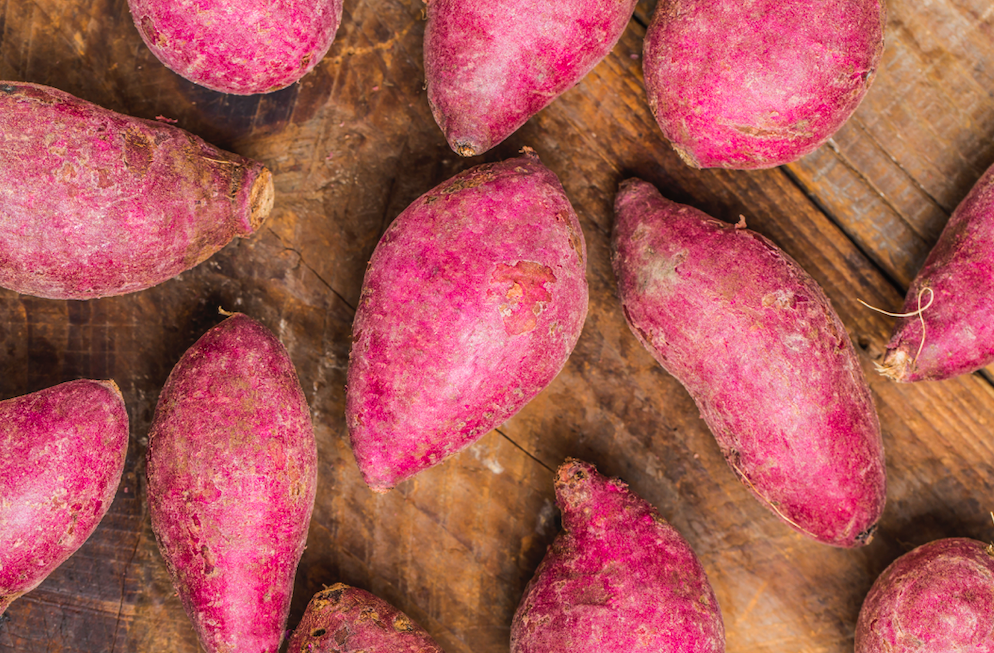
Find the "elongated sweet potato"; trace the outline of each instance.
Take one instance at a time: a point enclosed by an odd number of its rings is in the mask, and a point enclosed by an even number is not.
[[[427,4],[427,20],[424,43],[425,70],[428,98],[432,112],[452,149],[464,157],[482,154],[508,137],[530,118],[576,84],[608,54],[620,38],[634,11],[635,0],[564,0],[554,3],[531,0],[493,0],[483,3],[472,0],[430,0]]]
[[[164,65],[190,81],[219,92],[245,95],[271,92],[290,85],[312,70],[323,58],[332,44],[342,16],[343,0],[294,0],[290,2],[247,0],[129,0],[129,6],[136,26],[144,42]]]
[[[290,639],[287,653],[444,653],[427,632],[403,613],[373,594],[344,584],[338,583],[316,594],[311,600],[300,623]]]
[[[880,0],[749,0],[727,3],[704,0],[662,0],[657,6],[645,38],[643,66],[649,104],[663,132],[686,163],[695,167],[767,168],[797,160],[830,138],[855,110],[870,86],[883,49],[886,5]]]
[[[994,553],[989,545],[969,538],[949,538],[934,541],[919,547],[898,558],[878,577],[867,596],[860,611],[855,633],[855,653],[926,653],[953,652],[988,653],[994,650]]]
[[[878,419],[868,387],[847,332],[820,287],[797,263],[759,234],[712,219],[700,211],[663,199],[652,185],[639,180],[624,181],[616,199],[613,241],[613,263],[625,316],[635,336],[667,371],[683,384],[694,399],[733,471],[768,508],[797,531],[834,546],[853,547],[869,542],[885,503],[885,467]]]
[[[199,264],[236,237],[248,235],[260,226],[273,205],[272,176],[262,164],[215,148],[195,136],[170,125],[121,115],[47,86],[13,82],[0,82],[0,184],[6,190],[0,194],[0,286],[23,293],[52,299],[88,299],[139,291],[162,282]]]
[[[562,512],[563,531],[558,535],[527,587],[512,622],[510,653],[570,653],[588,651],[607,653],[654,653],[665,651],[688,653],[719,653],[724,650],[725,638],[720,609],[702,566],[687,542],[648,503],[630,491],[621,480],[604,478],[592,465],[570,458],[557,471],[555,482],[557,503]]]
[[[447,180],[412,203],[385,232],[369,262],[353,327],[353,345],[349,362],[346,416],[354,453],[364,478],[373,490],[382,491],[459,451],[511,417],[550,382],[563,367],[580,334],[587,310],[586,249],[579,222],[555,175],[530,152],[522,157],[476,167]]]
[[[207,653],[276,653],[283,638],[297,564],[303,551],[316,490],[316,448],[307,404],[288,354],[273,334],[262,325],[241,314],[235,314],[203,335],[179,360],[162,391],[150,431],[147,458],[148,496],[152,526],[161,554],[186,611]]]
[[[0,402],[0,522],[0,615],[18,597],[38,586],[47,576],[73,554],[93,532],[110,507],[119,484],[125,462],[129,435],[129,421],[120,391],[112,381],[77,380],[65,383],[34,393]]]
[[[994,361],[994,216],[994,167],[988,169],[952,214],[941,235],[909,289],[902,313],[917,313],[921,297],[922,316],[899,318],[879,371],[897,381],[941,380],[976,371]],[[926,326],[923,334],[921,319]]]

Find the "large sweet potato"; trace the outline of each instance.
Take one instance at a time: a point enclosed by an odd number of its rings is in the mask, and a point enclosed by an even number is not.
[[[246,236],[259,227],[273,206],[272,176],[262,164],[218,149],[187,132],[169,125],[125,116],[48,87],[16,82],[0,82],[0,245],[0,286],[22,293],[54,299],[88,299],[139,291],[164,281],[199,264],[237,236]]]
[[[994,550],[987,544],[969,538],[951,538],[933,541],[910,551],[893,562],[875,581],[860,610],[855,633],[855,653],[989,653],[994,651]]]
[[[338,583],[316,594],[309,603],[302,619],[289,641],[287,653],[444,653],[427,632],[403,613],[373,594],[344,584]]]
[[[265,0],[128,0],[133,20],[144,42],[164,65],[190,81],[219,92],[245,95],[271,92],[290,85],[312,70],[329,50],[341,20],[343,8],[343,0],[295,0],[288,2]]]
[[[171,373],[160,396],[149,435],[147,458],[148,496],[152,527],[162,556],[185,609],[207,653],[276,653],[283,637],[297,564],[303,551],[316,490],[316,448],[307,404],[292,364],[283,346],[263,325],[237,313],[206,333],[184,354]]]
[[[724,629],[718,602],[700,563],[690,546],[672,526],[665,522],[651,505],[630,491],[621,480],[604,478],[592,465],[569,458],[557,471],[555,482],[557,503],[562,512],[563,531],[558,535],[527,587],[512,622],[510,653],[569,653],[595,651],[602,653],[655,653],[665,651],[685,653],[719,653],[725,649]]]
[[[0,615],[18,597],[36,587],[55,569],[73,554],[93,532],[111,505],[123,471],[129,436],[129,422],[121,393],[112,381],[77,380],[65,383],[34,393],[0,402],[0,575]]]
[[[994,361],[994,216],[994,166],[979,180],[951,216],[941,235],[909,289],[902,313],[917,314],[898,320],[880,371],[896,381],[940,380],[976,371]],[[925,308],[918,317],[919,307]],[[926,326],[923,334],[921,319]]]
[[[553,3],[536,0],[493,0],[486,2],[471,0],[428,0],[424,45],[425,72],[429,104],[436,120],[453,150],[464,157],[482,154],[508,137],[530,118],[580,81],[618,42],[634,11],[635,0],[563,0]]]
[[[858,360],[847,333],[820,287],[799,265],[761,235],[710,218],[698,210],[663,199],[652,185],[639,180],[624,181],[615,202],[616,216],[613,238],[613,263],[625,316],[634,334],[663,367],[679,380],[693,397],[733,471],[761,501],[791,527],[822,542],[847,548],[868,543],[885,502],[885,469],[878,417]]]
[[[511,417],[552,380],[563,367],[580,334],[587,310],[586,249],[579,222],[556,176],[530,154],[500,163],[481,165],[449,179],[416,200],[387,229],[372,256],[365,277],[353,329],[353,345],[349,363],[346,417],[355,456],[367,484],[379,492],[459,451]]]
[[[649,104],[663,132],[686,163],[695,167],[766,168],[794,161],[829,139],[855,110],[870,85],[883,49],[885,6],[881,0],[743,0],[735,2],[714,2],[710,0],[662,0],[657,6],[645,38],[643,66]]]

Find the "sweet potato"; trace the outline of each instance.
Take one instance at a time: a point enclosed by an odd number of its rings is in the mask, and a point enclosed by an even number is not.
[[[855,653],[926,653],[953,652],[988,653],[994,650],[994,550],[982,542],[966,538],[950,538],[933,541],[910,551],[893,562],[875,581],[860,610],[855,633]]]
[[[821,288],[794,260],[757,233],[712,219],[700,211],[665,200],[651,184],[633,179],[623,183],[616,199],[612,257],[624,314],[636,338],[691,394],[731,468],[755,496],[787,524],[819,541],[844,548],[868,543],[884,507],[886,480],[879,422],[867,384],[848,334]]]
[[[16,82],[0,82],[0,184],[5,190],[0,195],[0,286],[23,293],[53,299],[88,299],[138,291],[162,282],[199,264],[237,236],[246,236],[258,228],[273,206],[272,175],[262,164],[215,148],[195,136],[170,125],[124,116],[49,87]]]
[[[152,527],[162,556],[184,607],[207,653],[276,653],[284,634],[296,568],[303,551],[316,490],[316,447],[306,400],[286,350],[268,329],[244,315],[234,314],[200,338],[174,367],[161,394],[150,431],[147,458],[148,496]]]
[[[424,44],[425,76],[430,107],[451,148],[464,157],[482,154],[508,137],[530,118],[576,84],[608,54],[620,38],[634,11],[635,0],[568,0],[552,3],[529,0],[499,0],[483,3],[472,0],[428,0]]]
[[[245,95],[271,92],[291,85],[313,69],[325,55],[332,44],[341,20],[343,8],[343,0],[294,0],[290,3],[251,0],[128,0],[134,22],[144,42],[161,62],[179,75],[197,84],[219,92]]]
[[[0,615],[18,597],[38,586],[48,575],[72,555],[94,531],[113,501],[124,467],[129,435],[129,421],[120,391],[112,381],[77,380],[65,383],[34,393],[0,402],[0,532]]]
[[[557,471],[555,482],[557,503],[562,513],[563,531],[557,536],[527,587],[512,622],[510,653],[568,653],[590,651],[609,653],[653,653],[664,651],[687,653],[711,653],[723,651],[725,642],[723,622],[717,600],[699,560],[683,537],[657,514],[656,509],[628,489],[626,483],[602,476],[592,465],[570,458]]]
[[[749,0],[722,4],[707,0],[664,0],[658,4],[645,36],[643,66],[649,104],[662,130],[683,160],[691,166],[745,169],[767,168],[795,161],[829,139],[853,113],[870,86],[883,49],[885,6],[881,0]]]
[[[976,371],[994,361],[994,247],[994,167],[988,169],[953,213],[938,240],[909,289],[902,314],[917,313],[922,306],[921,316],[904,317],[897,322],[879,371],[897,381],[941,380]],[[921,319],[926,326],[923,334]]]
[[[587,312],[586,248],[579,222],[556,176],[530,150],[525,156],[464,171],[421,196],[396,218],[377,245],[367,269],[353,328],[353,345],[349,361],[346,418],[357,463],[369,487],[381,492],[462,449],[508,419],[551,382],[564,365],[579,336]]]
[[[344,584],[338,583],[316,594],[309,603],[301,621],[291,637],[286,653],[444,653],[427,632],[403,613],[373,594]]]

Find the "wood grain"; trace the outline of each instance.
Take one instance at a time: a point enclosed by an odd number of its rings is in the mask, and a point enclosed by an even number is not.
[[[423,88],[421,3],[414,0],[348,2],[336,42],[323,62],[299,83],[269,96],[234,97],[198,88],[163,68],[142,44],[123,0],[0,1],[0,78],[49,84],[116,110],[151,119],[167,117],[215,144],[264,161],[274,173],[278,202],[264,228],[178,278],[139,294],[85,302],[54,302],[0,291],[0,399],[81,377],[114,378],[125,393],[132,427],[126,474],[110,513],[84,547],[36,590],[16,601],[0,620],[0,650],[20,652],[197,652],[196,637],[171,587],[148,524],[143,473],[147,431],[160,389],[174,362],[219,317],[217,307],[247,312],[273,329],[290,351],[311,407],[319,448],[319,490],[307,547],[298,572],[289,627],[296,625],[310,596],[324,586],[343,581],[375,592],[424,625],[448,653],[507,652],[510,621],[524,587],[560,527],[552,487],[553,471],[567,455],[581,457],[628,481],[684,534],[701,557],[723,608],[729,652],[849,652],[859,605],[877,574],[894,558],[918,544],[944,536],[994,537],[988,514],[994,461],[994,387],[978,374],[939,383],[899,385],[874,374],[893,321],[861,306],[856,299],[893,310],[952,209],[994,158],[992,3],[976,0],[892,1],[884,59],[865,103],[829,144],[787,168],[756,172],[698,171],[685,167],[663,139],[645,103],[639,53],[653,2],[643,2],[614,52],[581,82],[486,157],[464,161],[449,150],[428,109]],[[875,541],[859,551],[837,550],[809,541],[780,523],[735,480],[687,393],[636,343],[619,310],[608,254],[617,183],[631,175],[653,182],[668,196],[734,223],[743,214],[750,226],[777,242],[824,286],[859,350],[883,426],[889,475],[888,506]],[[465,167],[512,156],[524,145],[532,146],[561,180],[581,219],[589,254],[590,312],[577,348],[560,377],[520,413],[457,456],[381,496],[368,491],[357,472],[344,423],[344,386],[353,314],[367,260],[386,226],[412,200]]]

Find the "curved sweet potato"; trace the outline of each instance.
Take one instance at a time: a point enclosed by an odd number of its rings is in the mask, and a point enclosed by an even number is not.
[[[129,421],[120,391],[112,381],[77,380],[65,383],[34,393],[0,402],[0,543],[0,615],[18,597],[38,586],[47,576],[73,554],[93,532],[110,507],[116,493],[124,467],[129,435]]]
[[[290,639],[287,653],[444,653],[427,632],[403,613],[373,594],[344,584],[338,583],[316,594],[311,600],[300,623]]]
[[[161,554],[185,609],[207,653],[276,653],[283,638],[297,564],[303,551],[316,490],[316,448],[307,403],[286,350],[268,329],[244,315],[235,314],[203,335],[177,363],[162,390],[150,431],[147,458],[148,496],[152,526]]]
[[[461,450],[510,418],[554,379],[564,365],[579,336],[587,312],[586,250],[579,222],[555,175],[532,152],[522,157],[476,167],[447,180],[412,203],[385,232],[369,262],[353,327],[353,343],[348,371],[346,418],[357,463],[371,489],[382,491]]]
[[[247,236],[260,226],[273,205],[272,175],[262,164],[218,149],[187,132],[166,124],[121,115],[47,86],[14,82],[0,82],[0,183],[6,190],[0,194],[0,286],[31,295],[55,299],[88,299],[134,292],[161,283],[201,263],[237,236]]]
[[[918,312],[920,294],[922,307],[928,306],[919,316],[902,318],[897,322],[879,371],[897,381],[941,380],[976,371],[994,361],[994,258],[994,167],[988,169],[952,214],[941,235],[909,289],[902,313]],[[925,320],[925,331],[923,339],[921,318]]]
[[[635,0],[562,0],[552,3],[535,0],[493,0],[483,3],[472,0],[429,0],[424,42],[425,71],[428,99],[432,112],[452,149],[464,157],[482,154],[508,137],[530,118],[576,84],[608,54],[619,40],[634,11]]]
[[[717,600],[700,563],[690,546],[648,503],[630,491],[621,480],[604,478],[592,465],[569,458],[557,471],[555,482],[557,501],[563,516],[563,527],[528,585],[514,617],[511,630],[511,653],[568,653],[591,651],[607,653],[654,653],[667,650],[683,653],[721,653],[725,643],[724,628]]]
[[[663,199],[654,187],[640,180],[627,180],[618,192],[613,240],[613,263],[625,316],[636,337],[666,370],[682,383],[694,399],[732,469],[757,498],[793,528],[820,541],[845,548],[868,543],[885,503],[885,469],[879,424],[872,398],[848,334],[820,287],[797,263],[759,234],[714,220],[698,210]]]
[[[895,560],[875,581],[860,610],[855,636],[855,653],[926,653],[953,652],[988,653],[994,650],[994,553],[989,545],[967,538],[950,538],[933,541],[917,548]]]
[[[162,63],[181,76],[202,86],[219,92],[245,95],[271,92],[291,85],[313,69],[325,55],[332,44],[341,20],[343,8],[343,0],[295,0],[291,2],[247,0],[128,0],[135,25],[145,43]]]
[[[717,167],[744,169],[767,168],[797,160],[830,138],[856,109],[869,87],[883,50],[886,5],[880,0],[744,0],[732,3],[718,3],[707,0],[661,0],[646,33],[643,64],[648,102],[663,132],[686,163],[698,168]]]

